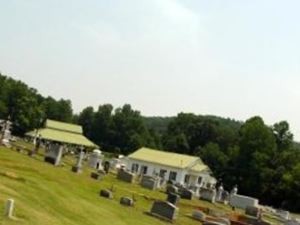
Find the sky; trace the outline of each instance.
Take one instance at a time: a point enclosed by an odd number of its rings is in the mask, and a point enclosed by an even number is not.
[[[299,12],[300,1],[284,0],[183,0],[63,0],[0,0],[0,69],[1,73],[23,81],[35,88],[43,95],[72,100],[74,112],[79,112],[88,105],[97,108],[99,104],[111,103],[116,107],[129,103],[145,116],[171,116],[181,112],[192,112],[196,114],[207,114],[244,120],[259,114],[270,125],[282,120],[288,120],[296,140],[300,141],[300,16]]]

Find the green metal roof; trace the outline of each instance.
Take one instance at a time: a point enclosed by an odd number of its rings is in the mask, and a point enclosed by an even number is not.
[[[52,120],[48,119],[47,118],[45,127],[47,128],[59,130],[69,132],[81,134],[83,133],[82,127],[78,125],[62,122]]]
[[[135,152],[129,155],[128,158],[142,161],[147,162],[163,165],[181,169],[188,168],[197,162],[200,165],[195,167],[195,171],[205,167],[206,168],[208,167],[202,162],[200,158],[193,156],[168,152],[161,151],[143,147]]]
[[[52,120],[47,120],[46,123],[45,128],[40,129],[36,130],[26,133],[27,136],[35,137],[38,131],[38,135],[41,135],[41,138],[47,140],[60,142],[68,144],[80,145],[88,147],[98,147],[98,146],[82,135],[82,127],[78,125],[61,122]]]
[[[190,168],[190,170],[193,172],[197,172],[195,173],[199,172],[206,171],[204,170],[210,171],[209,167],[200,161],[199,162],[195,164],[195,165]]]

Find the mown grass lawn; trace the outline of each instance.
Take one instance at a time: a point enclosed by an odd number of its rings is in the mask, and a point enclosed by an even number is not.
[[[107,225],[143,224],[148,225],[170,224],[156,218],[146,215],[145,212],[149,212],[154,199],[166,199],[166,195],[160,191],[150,191],[142,188],[137,184],[128,184],[117,180],[113,174],[108,175],[101,181],[94,180],[89,177],[92,170],[85,166],[83,174],[76,174],[71,172],[71,167],[75,159],[71,158],[63,158],[64,165],[59,167],[55,167],[44,162],[42,156],[32,158],[23,153],[19,153],[13,150],[0,147],[0,224],[11,225],[15,224],[28,225],[92,225],[96,224]],[[193,220],[186,216],[192,212],[193,208],[198,206],[220,208],[226,210],[230,209],[221,205],[214,205],[203,201],[195,200],[191,201],[181,200],[179,216],[175,224],[186,225],[199,224],[199,222]],[[15,210],[16,221],[3,218],[5,200],[12,197],[15,201],[16,212]],[[120,197],[125,196],[133,197],[137,200],[135,207],[131,208],[127,208],[119,204]],[[105,188],[110,188],[114,186],[114,199],[110,200],[99,197],[99,190]]]

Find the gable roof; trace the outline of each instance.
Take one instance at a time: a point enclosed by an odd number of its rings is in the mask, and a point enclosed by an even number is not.
[[[69,132],[81,134],[83,133],[82,127],[78,125],[63,122],[47,119],[46,122],[45,127],[48,128]]]
[[[198,157],[181,154],[161,151],[143,147],[135,152],[129,155],[128,158],[131,159],[138,160],[146,162],[158,164],[160,165],[173,167],[182,169],[187,168],[194,164],[198,161],[204,165],[200,159]]]
[[[82,133],[82,127],[78,125],[61,122],[52,120],[47,120],[45,126],[45,128],[43,128],[26,133],[27,136],[35,137],[38,132],[39,136],[40,134],[42,139],[46,140],[59,142],[69,144],[79,145],[89,147],[98,147],[98,146],[85,137]]]

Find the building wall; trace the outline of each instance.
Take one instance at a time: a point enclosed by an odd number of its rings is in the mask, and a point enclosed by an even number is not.
[[[199,173],[191,172],[187,169],[179,169],[158,164],[146,162],[143,161],[126,158],[126,160],[122,162],[126,165],[126,166],[129,171],[131,171],[133,163],[134,164],[138,164],[139,166],[138,170],[135,174],[141,174],[142,165],[147,167],[147,173],[144,175],[152,176],[160,173],[160,170],[165,170],[167,171],[165,175],[165,180],[169,180],[169,176],[171,171],[176,172],[177,174],[176,178],[176,182],[181,184],[185,184],[185,177],[186,175],[190,175],[190,179],[189,180],[188,185],[197,186],[207,186],[207,184],[213,185],[214,186],[216,182],[214,178],[206,171],[200,172]],[[202,178],[202,181],[199,185],[198,180],[199,176],[200,177]]]
[[[165,179],[168,180],[169,180],[170,172],[176,172],[177,174],[176,178],[176,182],[181,183],[182,183],[183,185],[185,176],[187,173],[187,171],[183,169],[179,169],[171,167],[161,165],[147,162],[136,160],[128,159],[126,163],[127,169],[131,171],[133,163],[134,164],[138,164],[139,166],[138,171],[135,173],[140,174],[141,174],[142,165],[147,167],[147,173],[144,175],[154,176],[152,175],[158,174],[159,176],[160,170],[166,170]]]

